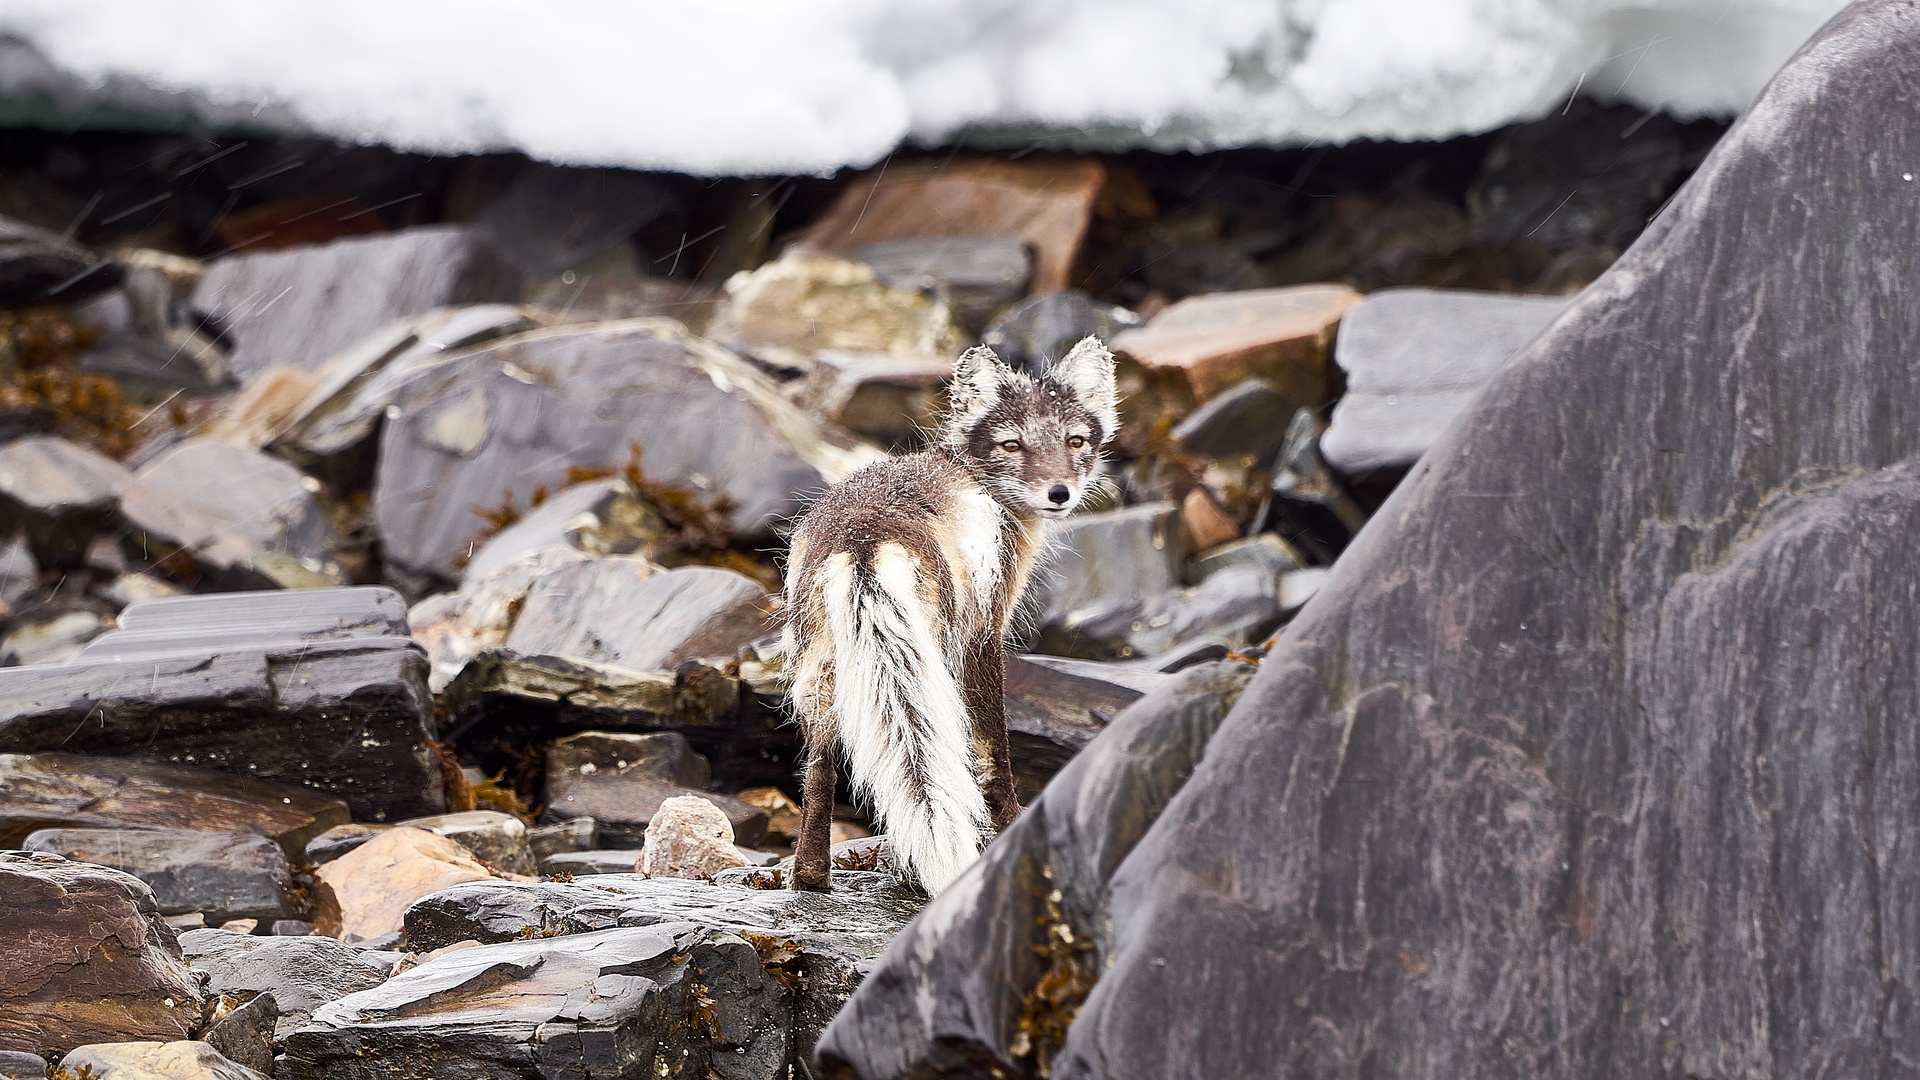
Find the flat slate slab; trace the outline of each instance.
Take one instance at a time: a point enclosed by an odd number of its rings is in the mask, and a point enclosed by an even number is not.
[[[66,751],[148,758],[308,787],[344,798],[359,819],[388,820],[444,812],[439,764],[422,744],[435,735],[424,651],[405,633],[404,608],[389,590],[355,589],[196,596],[140,602],[125,609],[121,631],[104,636],[71,663],[0,670],[0,752]]]

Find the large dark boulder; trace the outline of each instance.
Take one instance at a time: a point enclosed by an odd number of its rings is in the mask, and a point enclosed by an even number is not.
[[[1127,739],[1124,715],[892,947],[823,1039],[819,1075],[1171,1076],[1516,1077],[1904,1075],[1920,1046],[1920,862],[1905,855],[1920,814],[1920,463],[1920,47],[1920,7],[1884,0],[1853,5],[1803,48],[1631,251],[1487,386],[1476,408],[1434,445],[1287,630],[1164,810],[1145,792],[1124,806],[1068,775]],[[1136,768],[1198,751],[1138,746]],[[1034,915],[1048,873],[1060,900]]]

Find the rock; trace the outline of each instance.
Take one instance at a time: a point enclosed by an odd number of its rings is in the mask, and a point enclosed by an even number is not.
[[[446,811],[439,764],[422,743],[435,736],[424,654],[406,634],[404,607],[390,590],[367,588],[176,597],[133,604],[120,614],[119,630],[96,639],[69,664],[0,670],[0,754],[65,748],[84,753],[133,754],[315,788],[341,796],[363,820],[389,820]],[[346,819],[319,824],[306,838]]]
[[[1198,638],[1236,647],[1257,642],[1279,626],[1284,609],[1280,596],[1282,578],[1264,567],[1243,566],[1219,570],[1194,587],[1163,592],[1119,596],[1067,612],[1041,627],[1037,648],[1050,654],[1096,660],[1122,660],[1160,655]]]
[[[739,573],[708,567],[689,567],[663,572],[643,559],[611,557],[567,564],[535,581],[504,645],[522,654],[565,656],[641,670],[671,670],[685,661],[714,656],[730,657],[739,648],[765,635],[773,601],[761,586]]]
[[[1302,285],[1193,296],[1167,307],[1142,327],[1117,334],[1108,345],[1136,369],[1123,375],[1127,397],[1141,399],[1130,412],[1129,422],[1138,425],[1155,413],[1182,415],[1252,377],[1262,378],[1296,407],[1318,408],[1331,397],[1327,366],[1328,347],[1341,317],[1362,298],[1345,285]]]
[[[1125,308],[1101,304],[1079,289],[1063,289],[1027,299],[1006,311],[983,332],[982,339],[1008,366],[1037,376],[1046,374],[1054,361],[1064,356],[1077,342],[1090,335],[1110,343],[1121,331],[1142,326],[1145,320]]]
[[[529,845],[527,827],[519,818],[498,811],[477,810],[411,819],[396,824],[402,827],[420,829],[451,840],[468,850],[479,860],[499,872],[526,875],[534,874],[536,864]]]
[[[1471,414],[1431,447],[1281,638],[1217,731],[1189,736],[1180,757],[1205,759],[1173,799],[1155,806],[1110,787],[1119,815],[1084,804],[1056,819],[1066,774],[985,855],[968,888],[941,896],[855,996],[827,1036],[816,1075],[937,1075],[940,1060],[1029,1072],[1045,1050],[1054,1077],[1272,1074],[1278,1061],[1307,1072],[1420,1076],[1800,1075],[1823,1068],[1869,1078],[1900,1075],[1891,1054],[1920,1035],[1913,1015],[1875,1012],[1904,997],[1920,956],[1870,944],[1861,927],[1901,922],[1920,867],[1887,854],[1920,794],[1900,704],[1920,695],[1919,631],[1901,594],[1918,561],[1920,292],[1904,274],[1920,212],[1906,162],[1920,159],[1920,125],[1907,90],[1920,79],[1920,26],[1904,3],[1852,4],[1799,51],[1635,245],[1483,390]],[[1021,1003],[1048,962],[1005,931],[1047,915],[1031,883],[1043,864],[1062,896],[1059,923],[1088,938],[1021,1057],[1013,1054]],[[1145,748],[1131,762],[1167,767],[1174,755]],[[1245,987],[1286,987],[1249,1008]],[[1119,722],[1069,772],[1115,741]]]
[[[161,922],[151,891],[131,875],[42,853],[0,852],[0,908],[8,912],[9,946],[0,950],[0,1050],[59,1054],[88,1043],[120,1039],[185,1039],[201,1020],[201,993],[183,962],[172,932]]]
[[[549,860],[592,850],[597,845],[597,823],[590,817],[572,819],[555,825],[530,828],[527,833],[529,848],[541,874],[552,873],[546,867]]]
[[[696,795],[666,798],[648,823],[641,855],[634,870],[649,877],[667,877],[711,880],[719,871],[747,864],[733,846],[734,834],[728,816],[708,798]]]
[[[275,841],[259,835],[179,829],[42,829],[27,836],[24,850],[55,853],[76,861],[109,866],[137,877],[153,891],[158,910],[165,916],[199,911],[210,922],[252,918],[274,919],[291,916],[289,893],[293,883],[287,858]]]
[[[133,480],[133,473],[117,462],[87,448],[53,436],[30,436],[0,445],[0,515],[21,528],[39,566],[73,569],[84,565],[89,543],[114,525],[118,492]]]
[[[1321,451],[1330,466],[1351,476],[1378,469],[1410,467],[1456,418],[1468,410],[1484,384],[1503,367],[1515,353],[1566,310],[1570,301],[1562,298],[1524,297],[1440,289],[1388,289],[1369,295],[1343,319],[1333,358],[1346,374],[1347,391],[1333,410],[1331,425],[1321,439]]]
[[[704,787],[710,780],[710,765],[706,758],[690,747],[685,736],[677,732],[636,733],[585,731],[555,739],[546,752],[545,797],[548,802],[559,800],[580,777],[590,775],[628,776],[652,779],[696,789]]]
[[[230,1060],[207,1042],[182,1040],[167,1042],[125,1042],[93,1044],[77,1048],[62,1059],[61,1068],[75,1075],[108,1080],[265,1080],[265,1075]]]
[[[562,168],[536,162],[521,171],[498,199],[486,206],[475,219],[504,256],[530,279],[538,279],[584,263],[611,247],[624,244],[645,225],[679,210],[678,200],[657,181],[629,170]]]
[[[736,792],[734,797],[764,810],[768,815],[768,837],[775,840],[796,832],[800,825],[800,810],[798,804],[777,787],[757,787]]]
[[[802,242],[822,250],[851,251],[883,241],[950,236],[995,236],[1018,239],[1031,247],[1034,261],[1032,286],[1034,293],[1051,293],[1068,287],[1096,208],[1129,217],[1151,214],[1154,207],[1137,180],[1095,160],[1080,159],[1045,162],[1013,162],[984,159],[892,167],[846,186],[836,204],[803,234]]]
[[[1024,295],[1033,274],[1033,253],[1025,242],[1010,236],[981,235],[977,236],[934,236],[877,242],[850,250],[848,256],[873,268],[876,278],[892,288],[935,288],[943,292],[957,320],[969,331],[978,333],[998,310]]]
[[[1210,457],[1246,457],[1254,467],[1269,467],[1285,441],[1287,429],[1297,405],[1266,379],[1252,378],[1243,381],[1203,404],[1172,428],[1169,436],[1191,452]],[[1344,327],[1335,353],[1346,339]]]
[[[387,410],[409,380],[434,367],[456,363],[463,350],[537,327],[544,321],[530,308],[508,304],[482,304],[431,311],[385,326],[323,362],[313,374],[312,388],[258,444],[304,467],[361,482],[371,475],[378,434]]]
[[[1036,573],[1029,594],[1041,626],[1071,613],[1109,599],[1152,595],[1178,586],[1184,557],[1179,507],[1172,503],[1149,503],[1118,510],[1076,515],[1053,530],[1053,556],[1043,571]]]
[[[875,353],[914,358],[951,356],[958,351],[962,337],[943,298],[910,289],[892,287],[877,280],[874,269],[862,263],[826,257],[793,247],[785,255],[752,271],[736,274],[726,285],[727,296],[706,333],[713,341],[777,368],[807,371],[815,355],[824,351]]]
[[[1141,680],[1113,670],[1110,665],[1083,664],[1069,671],[1046,664],[1044,658],[1012,655],[1007,658],[1006,710],[1017,798],[1029,803],[1064,766],[1120,713],[1142,695],[1141,685],[1152,685],[1157,679]]]
[[[0,1050],[0,1078],[7,1080],[45,1080],[48,1069],[47,1060],[37,1054],[22,1051]]]
[[[923,448],[927,432],[935,430],[944,384],[951,376],[953,364],[950,359],[892,356],[881,353],[824,352],[816,354],[795,399],[817,416],[898,452]]]
[[[799,508],[802,492],[818,490],[875,457],[873,452],[844,449],[749,364],[692,337],[667,320],[636,320],[527,333],[483,347],[408,384],[383,430],[373,507],[389,570],[451,582],[456,558],[468,551],[482,523],[471,508],[500,505],[504,491],[527,499],[537,486],[563,487],[569,466],[616,468],[631,457],[630,443],[641,447],[641,465],[650,481],[680,487],[707,500],[731,499],[730,526],[737,536],[762,535]],[[731,433],[725,441],[709,437],[716,429]]]
[[[130,527],[124,543],[130,557],[145,566],[177,555],[178,563],[189,564],[218,592],[241,588],[303,588],[340,584],[344,575],[333,559],[342,542],[314,494],[319,485],[286,463],[214,438],[196,438],[180,443],[143,468],[121,492],[121,509]]]
[[[43,607],[13,620],[9,631],[0,638],[0,667],[61,664],[81,654],[87,643],[101,635],[112,623],[91,610],[49,610]]]
[[[280,1039],[302,1025],[313,1011],[328,1002],[381,985],[388,976],[388,968],[367,957],[364,951],[324,936],[279,937],[242,935],[214,929],[191,930],[180,935],[180,948],[191,968],[205,975],[207,993],[225,995],[270,994],[278,1010],[274,1036]]]
[[[1323,425],[1313,410],[1299,409],[1289,427],[1286,442],[1276,462],[1271,493],[1250,531],[1257,534],[1271,527],[1281,533],[1286,542],[1318,563],[1332,564],[1367,521],[1367,516],[1329,467],[1318,449]]]
[[[1185,579],[1188,584],[1197,585],[1213,575],[1235,567],[1250,566],[1259,568],[1277,578],[1306,567],[1306,559],[1282,538],[1272,533],[1261,534],[1229,542],[1192,558],[1186,565]]]
[[[275,1030],[279,1015],[275,997],[271,992],[254,992],[246,995],[210,993],[209,1023],[200,1039],[230,1061],[265,1075],[273,1074]]]
[[[756,947],[734,934],[679,923],[484,945],[442,954],[376,987],[324,1006],[285,1042],[286,1063],[294,1077],[406,1077],[441,1073],[466,1076],[551,1075],[617,1076],[702,1075],[761,1078],[784,1076],[789,1054],[789,1007],[785,990],[765,970]]]
[[[721,809],[734,828],[734,840],[744,846],[756,846],[766,836],[768,816],[764,809],[731,797],[694,790],[642,776],[595,774],[580,776],[562,795],[550,801],[541,819],[545,824],[583,816],[594,818],[602,841],[613,848],[639,847],[648,823],[666,800],[690,795],[708,800]]]
[[[0,310],[47,303],[71,304],[113,287],[120,280],[122,269],[114,262],[52,231],[9,217],[0,217]]]
[[[297,856],[309,839],[348,819],[346,804],[303,788],[261,782],[202,769],[126,759],[43,752],[34,754],[0,754],[0,848],[18,848],[32,832],[53,828],[128,829],[199,829],[252,833],[273,839],[289,856]]]
[[[476,228],[434,224],[387,234],[229,257],[214,261],[194,292],[192,304],[233,329],[234,348],[228,362],[232,373],[245,384],[274,364],[312,372],[328,359],[396,319],[452,305],[519,300],[523,279]]]
[[[396,828],[384,831],[340,857],[320,866],[314,875],[331,889],[340,907],[344,940],[372,940],[401,929],[403,913],[414,900],[462,882],[484,880],[495,876],[465,848],[451,840],[420,829]]]

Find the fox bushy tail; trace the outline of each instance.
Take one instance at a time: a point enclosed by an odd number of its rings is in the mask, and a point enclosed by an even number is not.
[[[846,559],[830,576],[826,610],[834,641],[834,704],[840,739],[847,752],[856,790],[870,801],[885,825],[894,861],[932,894],[942,890],[976,858],[988,814],[972,765],[971,726],[959,684],[940,645],[940,631],[917,588],[919,563],[896,545],[881,545],[867,566]]]

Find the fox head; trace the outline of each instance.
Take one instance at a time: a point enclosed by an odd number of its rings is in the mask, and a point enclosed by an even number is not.
[[[970,349],[957,360],[949,391],[950,406],[940,441],[1002,505],[1021,518],[1064,518],[1078,506],[1100,473],[1100,449],[1115,436],[1118,420],[1113,356],[1095,337],[1084,338],[1043,377],[1035,378],[1007,367],[987,346]]]

